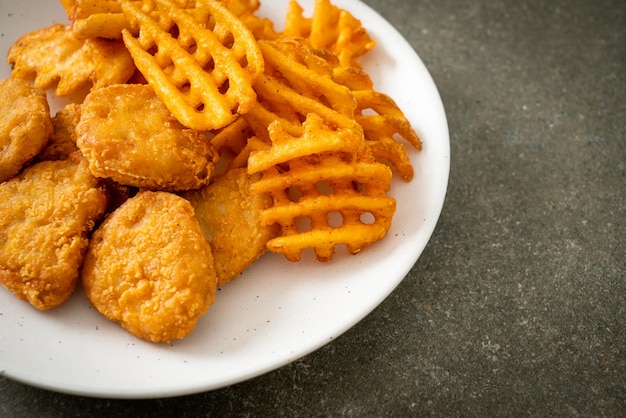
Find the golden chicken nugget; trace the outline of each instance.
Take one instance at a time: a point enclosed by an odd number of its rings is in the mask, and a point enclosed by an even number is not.
[[[97,179],[89,171],[86,160],[78,157],[61,161],[47,161],[38,163],[26,169],[18,176],[0,185],[0,282],[18,297],[27,301],[40,310],[50,309],[63,303],[73,292],[79,276],[79,271],[88,243],[88,235],[94,226],[101,218],[107,206],[107,195]]]
[[[92,173],[97,177],[110,178],[122,184],[154,190],[177,191],[198,188],[208,184],[214,172],[214,163],[218,156],[204,132],[186,128],[177,121],[149,85],[116,85],[93,91],[85,99],[82,105],[80,120],[76,128],[77,145],[89,161]]]
[[[70,155],[78,150],[76,143],[76,136],[75,129],[80,119],[80,105],[75,103],[70,103],[56,113],[52,120],[54,130],[50,139],[46,147],[37,157],[40,161],[47,160],[61,160],[69,158]]]
[[[136,66],[176,118],[186,127],[203,130],[219,129],[234,121],[238,115],[249,111],[257,100],[251,84],[263,70],[263,59],[253,35],[245,25],[222,4],[214,0],[203,0],[198,8],[209,12],[206,22],[200,22],[186,9],[169,0],[152,0],[142,7],[142,2],[120,0],[124,14],[131,25],[131,31],[123,30],[123,39],[134,60]],[[155,17],[154,11],[160,12]]]
[[[45,89],[55,88],[55,94],[59,96],[67,96],[80,93],[85,89],[97,89],[111,84],[124,83],[133,75],[135,68],[132,58],[121,41],[112,41],[98,38],[80,39],[74,35],[69,25],[56,24],[49,27],[36,30],[25,35],[16,41],[10,48],[8,54],[8,62],[13,66],[12,77],[28,80],[34,79],[35,86]]]
[[[3,109],[0,113],[0,183],[16,175],[24,165],[33,159],[47,144],[53,131],[53,127],[46,95],[44,91],[31,85],[24,80],[12,79],[5,79],[0,82],[0,105]]]
[[[108,319],[118,322],[129,332],[143,339],[154,342],[167,342],[185,337],[195,328],[199,318],[206,313],[215,298],[217,280],[210,247],[188,201],[174,194],[163,192],[142,191],[128,200],[112,213],[94,233],[82,268],[82,280],[85,293],[94,307]]]
[[[249,176],[246,169],[234,169],[228,171],[209,185],[199,190],[188,192],[182,195],[191,202],[204,233],[205,237],[211,246],[218,280],[218,286],[228,283],[236,278],[266,251],[266,242],[274,236],[276,231],[272,225],[262,225],[260,219],[261,212],[271,206],[272,202],[268,194],[250,194],[251,184],[261,176]]]

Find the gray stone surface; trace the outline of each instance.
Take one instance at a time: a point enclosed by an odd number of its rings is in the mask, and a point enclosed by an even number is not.
[[[452,152],[449,191],[440,222],[426,250],[405,280],[371,315],[335,341],[292,364],[252,380],[212,392],[171,399],[125,401],[83,398],[48,392],[0,378],[0,416],[251,416],[626,416],[626,98],[626,4],[623,0],[489,1],[366,0],[409,40],[430,70],[441,94],[448,115]]]

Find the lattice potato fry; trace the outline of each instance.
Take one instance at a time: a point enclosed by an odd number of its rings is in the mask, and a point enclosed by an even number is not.
[[[113,39],[120,39],[122,29],[127,28],[128,24],[122,12],[121,7],[116,0],[93,1],[85,0],[75,0],[71,8],[66,9],[69,18],[72,22],[72,29],[75,35],[79,37],[101,37]]]
[[[72,22],[72,30],[76,36],[85,38],[100,37],[110,39],[121,39],[121,34],[123,29],[129,29],[130,25],[123,13],[120,5],[117,0],[101,0],[97,1],[89,0],[76,0],[72,6],[66,8],[68,17]],[[173,0],[180,6],[187,9],[199,20],[206,20],[207,16],[207,12],[196,9],[196,2],[191,0]],[[155,11],[153,15],[155,19],[159,12]],[[140,4],[142,0],[132,0]]]
[[[356,99],[358,104],[357,120],[372,134],[377,133],[381,136],[390,136],[398,134],[417,149],[421,149],[421,142],[419,137],[413,129],[410,123],[406,118],[404,114],[391,97],[385,94],[371,90],[352,92]],[[367,110],[373,110],[377,114],[363,114]]]
[[[412,164],[407,153],[406,148],[400,139],[404,140],[417,149],[421,149],[421,140],[403,113],[392,99],[387,95],[370,90],[353,91],[358,104],[356,119],[363,128],[366,141],[376,158],[381,161],[388,161],[398,172],[405,181],[409,181],[413,178],[414,172]]]
[[[357,103],[348,88],[333,81],[332,69],[326,61],[315,54],[313,50],[293,39],[283,39],[275,41],[259,41],[259,45],[263,53],[266,71],[257,80],[254,86],[258,99],[258,104],[245,116],[258,138],[268,141],[267,126],[274,120],[280,120],[284,128],[291,134],[296,136],[302,133],[302,122],[311,112],[320,115],[326,123],[335,128],[348,128],[358,131],[362,129],[353,118]]]
[[[260,6],[259,0],[220,0],[235,16],[241,16],[251,14],[257,11]]]
[[[262,212],[261,219],[267,226],[277,222],[281,227],[281,235],[268,242],[268,247],[271,251],[282,253],[291,261],[298,261],[304,248],[313,248],[319,261],[327,261],[331,259],[336,245],[344,244],[350,253],[357,253],[366,246],[384,237],[390,226],[395,207],[395,199],[386,196],[385,192],[391,179],[391,172],[387,166],[374,162],[348,163],[331,154],[324,154],[320,159],[328,163],[321,166],[301,160],[294,160],[289,165],[288,174],[279,172],[275,167],[266,171],[263,178],[254,185],[254,191],[267,193],[273,198],[274,206]],[[308,222],[303,229],[302,223],[306,218]],[[295,197],[289,194],[295,189]]]
[[[154,3],[160,12],[157,21],[134,2],[127,0],[120,0],[125,16],[133,26],[134,37],[129,31],[123,31],[123,39],[133,58],[137,67],[178,120],[187,127],[204,130],[219,129],[234,121],[240,113],[247,113],[256,102],[256,95],[252,87],[253,80],[264,70],[262,56],[252,35],[242,23],[219,2],[204,0],[201,6],[212,13],[210,21],[216,24],[211,28],[199,22],[170,0],[155,0]]]
[[[219,153],[218,171],[226,171],[237,168],[243,168],[247,167],[250,153],[255,150],[263,150],[269,148],[268,144],[254,136],[254,132],[243,117],[239,117],[236,121],[215,133],[211,139],[211,143]]]
[[[361,132],[348,129],[339,129],[335,131],[331,131],[319,115],[313,113],[308,115],[303,127],[303,132],[300,140],[295,140],[293,135],[289,133],[279,121],[275,121],[269,125],[268,130],[272,143],[270,148],[258,151],[250,155],[248,162],[248,168],[250,172],[258,172],[287,162],[294,159],[329,152],[342,152],[362,156],[366,149]]]
[[[281,228],[281,235],[267,243],[270,251],[283,253],[288,260],[298,261],[304,248],[312,248],[318,260],[325,262],[333,258],[335,245],[344,244],[350,253],[357,253],[367,245],[382,238],[389,229],[395,208],[395,200],[385,194],[389,190],[392,175],[389,167],[374,160],[364,142],[362,134],[347,129],[335,130],[328,127],[319,115],[309,114],[303,125],[304,133],[299,137],[291,136],[277,120],[269,126],[269,133],[272,143],[270,148],[251,152],[248,162],[249,173],[262,172],[264,177],[252,186],[253,193],[268,193],[273,198],[273,206],[262,213],[261,219],[267,226],[277,222]],[[302,227],[303,218],[309,222],[306,228]]]
[[[266,244],[269,250],[276,253],[282,253],[290,261],[296,262],[300,260],[304,249],[313,248],[317,259],[323,262],[329,261],[333,258],[336,245],[345,245],[349,253],[354,254],[358,253],[368,245],[383,238],[389,229],[389,225],[386,221],[375,224],[364,224],[359,221],[352,221],[344,219],[344,225],[340,228],[314,229],[304,232],[292,234],[286,234],[272,239]],[[393,213],[394,202],[390,200],[384,200],[385,209]]]
[[[267,66],[265,74],[282,80],[301,95],[316,100],[344,116],[353,116],[355,108],[355,102],[348,90],[334,81],[332,77],[332,67],[313,50],[295,39],[284,38],[276,41],[258,41]]]
[[[333,68],[334,79],[339,83],[349,88],[357,103],[355,118],[363,128],[366,141],[377,160],[391,164],[405,181],[410,181],[414,173],[413,167],[407,152],[404,142],[408,143],[416,149],[421,149],[421,140],[400,108],[391,97],[383,93],[375,91],[373,83],[368,74],[358,68],[337,66]]]
[[[362,26],[360,21],[347,11],[334,5],[328,0],[316,0],[312,17],[308,18],[303,17],[303,8],[296,2],[290,2],[282,35],[289,37],[299,37],[307,39],[314,48],[327,49],[337,56],[342,66],[351,67],[360,67],[357,59],[365,54],[374,47],[376,43]]]
[[[8,53],[8,62],[13,66],[12,77],[30,80],[34,78],[34,85],[43,89],[55,88],[55,93],[59,96],[66,96],[80,92],[87,86],[96,89],[113,84],[124,83],[131,77],[135,70],[132,58],[122,43],[100,39],[81,39],[76,37],[68,25],[56,24],[49,27],[36,30],[23,36],[12,45]]]

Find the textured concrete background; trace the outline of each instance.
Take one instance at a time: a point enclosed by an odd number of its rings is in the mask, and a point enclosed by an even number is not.
[[[0,416],[278,416],[622,416],[626,415],[626,114],[626,4],[623,0],[489,1],[366,0],[408,39],[430,70],[441,93],[449,121],[452,155],[449,191],[440,222],[423,255],[396,291],[361,323],[322,349],[285,367],[255,379],[217,391],[172,399],[131,401],[97,400],[51,393],[0,378]]]

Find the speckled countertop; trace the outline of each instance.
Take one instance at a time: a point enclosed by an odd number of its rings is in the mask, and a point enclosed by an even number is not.
[[[321,349],[285,367],[249,381],[216,391],[176,398],[145,400],[92,399],[47,392],[0,377],[0,417],[62,416],[300,416],[626,416],[626,30],[626,4],[623,0],[477,1],[366,0],[368,4],[391,22],[411,43],[433,75],[446,109],[451,139],[451,169],[448,194],[440,221],[426,250],[402,283],[381,305],[354,328]]]

